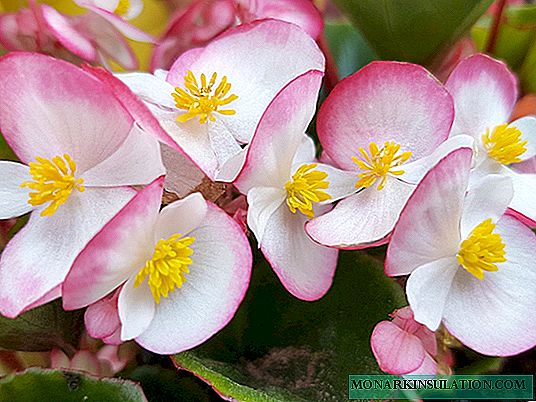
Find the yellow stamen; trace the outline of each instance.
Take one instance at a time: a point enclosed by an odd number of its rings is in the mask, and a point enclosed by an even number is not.
[[[29,162],[29,172],[34,180],[21,183],[21,188],[27,187],[36,192],[29,192],[29,204],[35,206],[41,205],[50,202],[50,205],[41,212],[41,216],[49,216],[53,215],[61,204],[65,203],[74,189],[83,192],[85,189],[82,185],[84,181],[82,178],[75,178],[76,168],[76,164],[68,154],[62,156],[56,156],[50,160],[40,157],[36,157],[36,162]]]
[[[311,219],[314,217],[313,204],[327,200],[332,197],[321,189],[329,188],[329,182],[325,180],[329,174],[315,169],[317,166],[316,162],[311,164],[305,164],[299,167],[292,177],[285,185],[285,189],[287,192],[287,198],[286,202],[291,212],[294,213],[298,210]]]
[[[498,162],[507,165],[512,163],[521,162],[520,156],[528,149],[524,146],[528,143],[522,140],[522,133],[517,127],[504,124],[495,127],[492,132],[488,128],[482,138],[483,145],[489,156]]]
[[[467,238],[462,242],[457,257],[458,262],[470,273],[480,280],[484,279],[484,271],[493,272],[498,270],[497,263],[506,262],[505,254],[505,245],[502,240],[500,234],[494,233],[495,225],[490,218],[482,222],[474,228]]]
[[[162,239],[157,242],[152,259],[146,262],[145,266],[138,273],[135,278],[134,287],[137,287],[144,282],[145,278],[149,275],[148,285],[157,304],[159,304],[162,297],[167,298],[170,292],[173,292],[177,288],[181,288],[186,281],[185,274],[190,272],[188,267],[193,262],[189,257],[193,254],[193,250],[189,247],[196,239],[192,237],[181,238],[181,234],[176,234],[166,239]]]
[[[354,186],[357,188],[373,186],[377,179],[382,178],[377,188],[379,190],[384,189],[388,174],[398,176],[403,174],[405,170],[399,169],[394,169],[407,161],[413,153],[409,151],[404,152],[400,152],[400,145],[390,141],[386,141],[381,149],[373,141],[369,145],[369,155],[364,148],[360,147],[359,150],[361,157],[353,156],[352,159],[363,172],[359,173],[359,179]]]
[[[218,113],[224,115],[233,115],[237,112],[232,109],[227,109],[221,110],[220,107],[225,106],[236,100],[238,96],[234,94],[228,94],[231,88],[231,84],[227,82],[227,76],[223,77],[219,85],[213,89],[217,79],[217,72],[213,73],[208,84],[205,74],[201,74],[200,81],[200,85],[192,72],[189,70],[184,79],[186,90],[176,87],[175,91],[172,95],[176,103],[176,107],[188,111],[177,116],[177,121],[182,123],[199,116],[199,123],[204,124],[209,120],[213,122],[216,120],[213,113]]]
[[[126,15],[130,7],[130,0],[119,0],[118,4],[115,10],[114,11],[115,14],[121,16]]]

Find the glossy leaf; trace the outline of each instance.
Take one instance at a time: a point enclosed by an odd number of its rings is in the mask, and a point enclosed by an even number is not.
[[[414,62],[422,64],[431,62],[434,57],[464,34],[486,10],[493,0],[357,0],[353,1],[343,0],[334,0],[339,7],[361,31],[365,37],[381,58]]]
[[[398,284],[384,275],[381,257],[377,258],[358,252],[347,252],[342,254],[333,287],[324,298],[316,302],[299,301],[285,292],[266,263],[262,262],[255,267],[252,285],[246,298],[234,319],[227,328],[207,343],[193,351],[175,355],[174,360],[177,366],[192,372],[209,383],[223,396],[240,401],[320,401],[345,400],[347,396],[347,376],[351,373],[380,373],[370,349],[370,335],[375,324],[387,318],[389,313],[405,304],[402,290]]]
[[[46,401],[77,402],[83,401],[130,402],[147,402],[140,387],[133,382],[116,379],[100,379],[74,371],[56,370],[28,369],[26,372],[9,375],[0,380],[0,402],[25,402]]]

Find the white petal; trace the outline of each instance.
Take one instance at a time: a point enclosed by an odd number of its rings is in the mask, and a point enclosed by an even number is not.
[[[156,223],[155,236],[155,241],[162,239],[166,239],[173,235],[178,234],[185,236],[201,225],[206,217],[208,206],[206,201],[200,193],[194,193],[181,200],[176,201],[162,209]]]
[[[196,187],[200,185],[205,177],[205,175],[202,170],[197,167],[188,157],[167,145],[161,143],[161,150],[162,158],[166,171],[166,177],[164,187],[167,191],[175,192],[180,198],[184,197],[193,191]]]
[[[137,287],[134,287],[135,275],[125,283],[120,292],[118,300],[118,311],[121,324],[121,338],[124,342],[135,338],[148,328],[155,314],[155,310],[156,304],[146,280]]]
[[[248,191],[247,198],[248,203],[247,218],[248,225],[255,235],[258,243],[262,245],[262,242],[267,223],[279,206],[285,201],[286,195],[285,190],[271,187],[255,187]]]
[[[162,106],[171,110],[175,110],[175,104],[172,95],[175,90],[174,86],[165,81],[165,78],[159,77],[152,74],[139,72],[141,73],[119,73],[114,75],[128,86],[131,90],[143,100],[154,105]]]
[[[536,155],[536,116],[525,116],[510,123],[510,126],[513,126],[517,128],[521,131],[522,135],[521,139],[528,141],[525,146],[526,150],[520,157],[523,161],[531,158]]]
[[[332,198],[322,203],[330,203],[350,196],[358,191],[354,184],[358,181],[358,176],[357,172],[352,172],[338,169],[329,165],[319,163],[315,170],[323,171],[328,174],[327,178],[325,180],[329,182],[329,187],[323,191],[329,194]]]
[[[456,257],[453,256],[430,262],[417,268],[411,273],[406,286],[406,290],[409,303],[414,313],[415,320],[427,326],[430,330],[434,331],[438,328],[443,316],[443,313],[453,278],[457,271],[460,269]]]
[[[22,183],[31,179],[29,172],[29,168],[25,165],[19,163],[7,161],[0,161],[0,220],[21,216],[35,208],[28,203],[29,197],[29,189],[19,187]]]
[[[507,168],[503,170],[511,177],[513,181],[514,195],[509,207],[530,220],[536,221],[536,203],[533,196],[536,194],[536,174],[522,173],[517,173],[510,169]]]

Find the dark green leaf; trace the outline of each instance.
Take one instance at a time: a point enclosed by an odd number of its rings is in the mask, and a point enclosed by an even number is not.
[[[0,160],[17,160],[17,159],[15,155],[7,144],[5,140],[1,134],[0,135]]]
[[[351,74],[370,62],[377,58],[377,56],[359,32],[349,23],[326,22],[324,33],[328,42],[330,50],[337,64],[339,75],[341,79]]]
[[[222,394],[240,401],[338,401],[347,398],[347,376],[351,373],[378,373],[379,369],[370,350],[370,335],[374,326],[378,321],[386,319],[389,313],[405,304],[403,293],[398,284],[384,275],[381,255],[378,259],[359,252],[342,253],[332,290],[318,302],[304,302],[291,297],[275,279],[269,267],[263,262],[255,267],[251,288],[235,318],[227,328],[207,343],[191,352],[173,356],[177,366],[191,371],[211,384]]]
[[[61,302],[57,300],[24,313],[15,319],[11,319],[0,316],[0,348],[9,350],[28,351],[46,351],[55,348],[60,348],[70,355],[77,347],[81,331],[83,327],[83,315],[82,311],[67,312],[62,309]]]
[[[132,382],[116,379],[99,379],[77,372],[53,370],[30,369],[25,372],[6,376],[0,380],[0,402],[33,402],[38,401],[71,402],[142,402],[147,401],[138,385]]]
[[[382,59],[388,59],[409,61],[423,64],[431,62],[432,58],[463,35],[487,9],[493,0],[334,0],[340,8],[360,30]]]

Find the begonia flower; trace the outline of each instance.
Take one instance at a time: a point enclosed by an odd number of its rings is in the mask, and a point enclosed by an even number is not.
[[[339,181],[344,182],[344,172],[315,162],[315,148],[312,140],[304,134],[315,112],[316,102],[323,74],[319,71],[313,70],[291,81],[274,99],[260,121],[247,153],[245,167],[234,184],[247,198],[248,205],[247,216],[248,225],[255,235],[260,248],[284,286],[292,295],[304,300],[316,300],[323,296],[330,288],[336,266],[338,251],[314,243],[306,234],[304,228],[305,223],[317,213],[325,212],[330,207],[320,205],[339,196]]]
[[[536,346],[536,323],[531,316],[536,308],[536,270],[533,253],[536,248],[536,236],[529,228],[513,217],[504,214],[513,196],[512,179],[503,175],[489,175],[469,188],[469,179],[473,153],[470,148],[463,148],[452,152],[427,173],[407,203],[393,233],[386,256],[385,271],[389,276],[410,275],[406,287],[407,296],[416,321],[425,325],[434,332],[441,322],[451,334],[467,346],[482,354],[500,356],[514,355]]]
[[[375,327],[371,336],[371,347],[374,355],[381,369],[385,372],[396,375],[430,375],[437,374],[437,363],[435,359],[437,352],[437,344],[435,334],[425,326],[415,321],[410,307],[405,307],[392,313],[392,321],[380,321]]]
[[[386,242],[406,201],[423,175],[441,156],[471,140],[467,135],[446,142],[453,120],[453,102],[445,88],[429,73],[418,65],[395,62],[373,62],[339,83],[324,102],[318,115],[317,124],[318,135],[327,159],[337,167],[353,175],[354,179],[347,191],[349,195],[340,201],[333,210],[308,222],[306,226],[307,233],[317,242],[331,247],[357,249],[381,244]]]
[[[76,260],[63,285],[63,304],[69,310],[84,307],[96,302],[118,288],[117,309],[120,324],[120,340],[125,341],[133,339],[147,350],[162,354],[177,353],[199,345],[221,329],[230,321],[244,297],[250,278],[252,258],[249,242],[236,222],[217,206],[204,200],[198,192],[164,207],[159,213],[164,177],[158,179],[137,194],[89,243]],[[107,323],[111,331],[115,327],[112,309],[114,305],[112,295],[106,307]]]
[[[133,92],[143,99],[162,127],[174,141],[210,178],[225,181],[232,181],[241,169],[245,153],[243,145],[249,143],[262,114],[273,97],[293,78],[311,69],[324,70],[324,57],[312,39],[295,25],[275,20],[264,20],[235,28],[216,39],[204,48],[190,50],[178,58],[169,72],[158,70],[155,75],[143,73],[118,74],[119,78],[128,85]],[[149,128],[155,124],[146,124]]]
[[[536,203],[532,202],[536,188],[536,174],[520,174],[515,170],[516,165],[531,158],[536,155],[536,116],[526,116],[509,123],[509,118],[514,108],[517,98],[517,79],[505,64],[482,54],[477,54],[462,61],[455,69],[446,83],[447,88],[454,98],[455,106],[455,119],[451,135],[466,134],[475,138],[475,158],[474,179],[490,174],[500,174],[512,178],[514,187],[514,196],[509,207],[518,217],[522,217],[525,223],[536,226]]]
[[[68,63],[37,54],[12,53],[0,59],[0,128],[6,140],[22,163],[7,161],[0,161],[0,219],[12,218],[31,212],[28,223],[8,244],[0,257],[0,312],[5,316],[14,317],[26,310],[44,303],[59,296],[59,287],[76,257],[90,239],[132,198],[136,191],[129,186],[149,183],[164,172],[158,142],[136,127],[132,118],[108,88],[80,69]]]
[[[151,70],[162,69],[169,69],[176,58],[189,49],[206,46],[209,42],[228,29],[241,24],[245,24],[258,20],[270,18],[293,23],[299,26],[314,39],[318,38],[323,28],[323,20],[320,13],[311,0],[195,0],[184,10],[180,10],[173,16],[153,52],[151,59]]]

